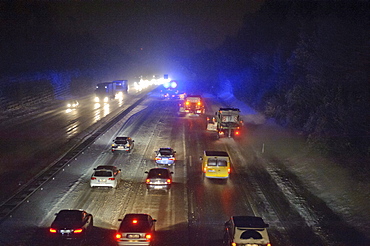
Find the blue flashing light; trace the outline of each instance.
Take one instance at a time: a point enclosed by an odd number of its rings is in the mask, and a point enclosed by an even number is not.
[[[177,86],[177,82],[175,81],[171,81],[170,85],[172,89],[173,88],[176,88]]]
[[[166,89],[170,87],[170,83],[169,82],[165,82],[163,85]]]

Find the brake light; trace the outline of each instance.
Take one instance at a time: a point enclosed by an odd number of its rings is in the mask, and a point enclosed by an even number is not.
[[[273,246],[271,245],[273,244],[270,243],[266,244],[266,246]]]
[[[95,177],[91,177],[91,180],[95,180],[96,178]]]
[[[204,166],[203,172],[206,173],[207,172],[207,168],[205,167]]]
[[[201,104],[201,102],[198,102],[197,105],[200,106]]]
[[[115,236],[116,239],[118,239],[122,238],[122,234],[118,233],[116,233]]]
[[[150,183],[150,179],[146,179],[146,182],[147,184]]]
[[[229,167],[228,169],[228,174],[232,173],[231,172],[231,169]]]
[[[155,160],[161,160],[163,158],[157,157],[156,156]]]
[[[132,224],[137,224],[138,222],[138,220],[137,219],[133,219],[132,222]]]
[[[152,235],[150,234],[146,234],[145,237],[148,241],[149,240],[152,238]]]
[[[174,159],[176,158],[173,157],[169,158],[169,160],[176,160]]]
[[[50,228],[49,231],[51,233],[56,233],[58,231],[56,229],[52,228]]]
[[[166,183],[167,182],[169,185],[171,183],[171,179],[167,179]]]
[[[237,246],[237,245],[234,241],[233,243],[232,241],[231,246]]]
[[[239,131],[237,131],[236,130],[235,135],[239,135]]]
[[[108,180],[115,180],[115,178],[108,178]]]
[[[82,233],[83,229],[81,228],[80,229],[76,229],[75,228],[74,233]]]
[[[191,102],[187,101],[186,100],[185,105],[190,105],[190,103]]]

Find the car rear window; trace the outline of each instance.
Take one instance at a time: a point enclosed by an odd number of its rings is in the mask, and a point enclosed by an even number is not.
[[[135,224],[130,220],[125,220],[121,222],[121,223],[119,231],[124,232],[142,232],[149,231],[151,227],[148,221],[140,221],[140,220],[136,223]]]
[[[149,170],[148,177],[149,178],[169,178],[169,174],[167,170],[151,170],[150,172]]]
[[[159,151],[160,155],[172,155],[172,151],[170,150],[161,150]]]
[[[126,144],[127,142],[127,140],[116,140],[115,143],[118,144]]]
[[[57,214],[56,221],[80,221],[82,217],[81,212],[77,211],[64,211]]]
[[[261,234],[255,230],[247,230],[245,231],[241,234],[240,239],[261,239],[263,238]]]
[[[207,165],[210,166],[227,166],[227,162],[226,160],[214,159],[208,159],[208,161]]]
[[[113,175],[112,171],[102,170],[97,170],[96,172],[95,170],[94,176],[97,177],[109,177],[113,176]]]

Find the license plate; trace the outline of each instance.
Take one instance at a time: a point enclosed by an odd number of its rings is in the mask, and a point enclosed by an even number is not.
[[[71,233],[71,230],[60,230],[61,233]]]
[[[139,234],[129,234],[128,233],[127,238],[133,239],[137,239],[141,237],[140,236]]]
[[[101,180],[98,180],[98,182],[105,182],[107,181],[103,179],[99,179]]]
[[[215,172],[215,170],[213,169],[209,169],[208,172]]]
[[[118,146],[118,149],[124,149],[124,147],[122,146]]]
[[[154,189],[162,189],[164,187],[162,186],[155,186]]]

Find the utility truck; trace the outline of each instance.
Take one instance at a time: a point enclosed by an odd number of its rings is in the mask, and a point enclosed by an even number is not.
[[[204,103],[201,97],[202,96],[197,95],[189,95],[184,98],[184,101],[179,104],[179,114],[185,115],[188,113],[197,115],[204,114],[205,110],[204,105]]]
[[[211,118],[213,119],[207,118],[207,130],[210,131],[216,131],[218,135],[218,137],[224,137],[222,136],[232,137],[240,135],[240,131],[243,124],[243,122],[240,117],[240,110],[237,108],[220,108],[215,114],[215,117]]]

